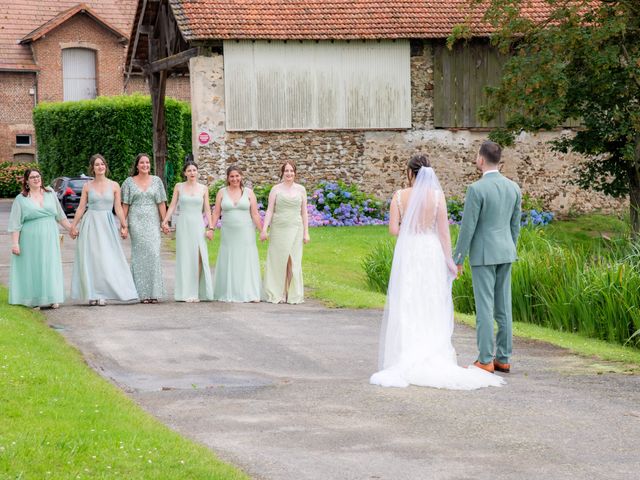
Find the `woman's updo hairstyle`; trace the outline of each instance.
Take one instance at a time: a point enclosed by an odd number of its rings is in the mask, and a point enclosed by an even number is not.
[[[195,170],[199,170],[199,168],[197,164],[192,160],[188,160],[184,163],[182,171],[183,175],[186,175],[186,171],[189,166],[193,166],[197,169]]]
[[[410,184],[414,182],[413,181],[417,176],[419,172],[422,167],[431,167],[430,161],[426,155],[421,153],[419,153],[411,156],[410,160],[408,161],[407,168],[407,177]]]

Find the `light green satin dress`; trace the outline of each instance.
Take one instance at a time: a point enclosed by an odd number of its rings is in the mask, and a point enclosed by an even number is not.
[[[214,287],[214,299],[227,302],[245,302],[260,301],[260,270],[258,253],[256,243],[256,231],[250,213],[250,202],[247,188],[245,188],[241,197],[237,204],[233,203],[224,187],[221,205],[222,217],[221,242],[216,263]]]
[[[25,305],[30,307],[45,306],[64,302],[64,284],[61,258],[59,228],[56,222],[66,217],[54,192],[45,192],[42,208],[30,198],[18,195],[13,203],[10,215],[8,232],[19,232],[20,255],[11,255],[11,265],[9,281],[9,304]]]
[[[203,207],[204,201],[202,192],[191,195],[185,193],[181,184],[178,205],[179,213],[176,224],[176,253],[175,286],[174,297],[176,301],[213,300],[213,283],[208,258],[208,252],[205,234],[205,227],[203,219]]]
[[[290,197],[278,191],[276,198],[274,213],[271,224],[270,237],[265,269],[263,298],[267,301],[273,303],[285,302],[292,304],[302,303],[304,299],[304,290],[302,270],[303,226],[301,211],[302,200],[301,196]],[[289,259],[291,260],[291,280],[286,294],[285,294],[287,266]]]

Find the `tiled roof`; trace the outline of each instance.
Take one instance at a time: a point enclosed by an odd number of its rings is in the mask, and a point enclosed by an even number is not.
[[[97,22],[117,36],[123,39],[127,40],[127,35],[117,29],[99,16],[87,5],[83,3],[84,4],[79,4],[61,13],[52,19],[28,34],[21,40],[21,43],[26,43],[35,41],[44,36],[74,16],[79,13],[85,13]]]
[[[37,69],[29,45],[23,45],[19,42],[26,36],[64,12],[82,3],[86,4],[93,12],[103,22],[120,32],[125,32],[127,37],[131,29],[137,0],[12,0],[0,2],[0,70],[32,70]]]
[[[181,30],[186,40],[228,39],[367,39],[400,38],[443,38],[448,36],[455,25],[468,22],[474,34],[480,36],[490,34],[490,27],[482,22],[483,6],[471,7],[471,0],[169,0]],[[548,7],[546,0],[530,0],[525,8],[525,14],[534,18],[543,16]]]

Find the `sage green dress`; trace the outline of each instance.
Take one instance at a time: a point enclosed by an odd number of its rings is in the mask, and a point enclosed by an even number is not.
[[[174,297],[176,301],[213,300],[213,286],[211,272],[209,267],[208,254],[203,217],[203,207],[204,201],[202,192],[191,195],[184,192],[184,185],[180,185],[178,206],[179,210],[176,225],[176,253],[175,286]]]
[[[64,301],[64,283],[61,259],[60,238],[57,222],[66,217],[54,192],[44,192],[43,206],[41,207],[30,198],[20,194],[15,198],[11,210],[8,228],[9,232],[20,232],[19,243],[21,255],[11,255],[11,264],[9,282],[9,304],[25,305],[31,307],[46,306]]]
[[[151,184],[146,191],[142,191],[130,177],[125,180],[121,189],[122,203],[129,205],[128,220],[129,232],[131,240],[131,270],[138,295],[141,300],[152,299],[162,299],[165,295],[161,264],[161,233],[160,229],[161,221],[158,209],[158,204],[166,202],[167,198],[162,180],[158,176],[153,176]]]
[[[228,193],[226,187],[222,191],[221,211],[222,216],[221,240],[216,263],[214,287],[214,299],[219,301],[232,302],[245,302],[260,301],[260,270],[258,253],[256,243],[256,231],[251,217],[250,210],[249,190],[245,188],[237,204],[234,204]]]
[[[274,213],[271,224],[270,238],[265,268],[264,283],[264,299],[269,302],[274,303],[284,302],[292,304],[302,303],[304,299],[304,291],[302,270],[303,226],[301,213],[302,197],[298,195],[293,197],[277,192]],[[285,289],[287,264],[291,258],[292,275],[287,295]]]

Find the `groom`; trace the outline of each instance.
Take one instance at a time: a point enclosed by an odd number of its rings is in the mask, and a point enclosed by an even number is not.
[[[484,141],[476,158],[476,166],[482,173],[482,178],[468,187],[466,195],[462,222],[455,252],[453,256],[458,269],[458,275],[462,273],[464,261],[468,251],[472,273],[472,281],[476,307],[476,321],[478,356],[475,366],[492,373],[496,370],[506,373],[510,371],[510,359],[512,347],[511,265],[516,259],[516,244],[520,228],[521,210],[521,192],[517,184],[503,176],[498,169],[501,156],[501,147],[494,142]],[[494,318],[498,325],[495,354],[494,349],[493,326]]]

